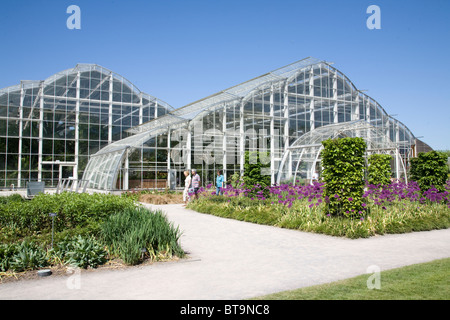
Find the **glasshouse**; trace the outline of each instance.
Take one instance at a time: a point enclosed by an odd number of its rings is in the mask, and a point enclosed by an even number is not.
[[[263,75],[190,104],[143,124],[127,130],[130,136],[107,146],[91,157],[82,178],[90,181],[90,188],[107,190],[169,186],[173,188],[182,185],[184,170],[194,168],[200,173],[204,185],[213,181],[217,170],[223,170],[225,178],[237,172],[244,175],[245,152],[258,151],[259,157],[250,157],[249,161],[259,161],[265,165],[263,174],[270,175],[271,183],[279,183],[300,177],[308,179],[320,166],[321,141],[330,138],[344,136],[360,136],[368,142],[368,153],[386,153],[392,155],[393,176],[399,178],[404,177],[408,159],[417,153],[415,137],[405,125],[391,116],[373,99],[357,89],[345,75],[324,61],[312,58],[307,58]],[[154,185],[158,177],[162,184]]]
[[[24,188],[28,181],[44,181],[46,186],[56,186],[62,178],[80,179],[91,156],[108,145],[129,135],[126,130],[147,122],[174,110],[168,104],[140,91],[126,79],[100,66],[88,64],[79,64],[74,68],[60,72],[42,81],[22,81],[17,85],[0,90],[0,188]]]
[[[184,185],[184,170],[196,168],[204,185],[213,182],[217,170],[223,170],[225,178],[237,173],[243,175],[246,161],[262,162],[261,173],[269,176],[272,184],[310,178],[315,171],[320,171],[322,140],[339,137],[363,137],[367,143],[367,154],[383,153],[392,155],[392,178],[405,178],[409,159],[428,146],[416,138],[405,125],[388,114],[375,100],[356,88],[348,78],[328,62],[313,58],[306,58],[177,109],[173,109],[166,103],[141,92],[123,78],[101,67],[94,65],[81,65],[40,82],[22,81],[20,85],[0,90],[1,122],[1,185],[8,188],[11,183],[22,187],[25,181],[42,180],[52,186],[67,175],[61,168],[69,167],[73,179],[87,182],[88,188],[99,190],[126,190],[138,188],[176,188]]]

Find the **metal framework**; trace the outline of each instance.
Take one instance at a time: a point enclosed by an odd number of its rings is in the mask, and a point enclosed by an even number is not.
[[[303,169],[299,164],[300,157],[304,161],[308,153],[318,162],[320,149],[313,151],[323,139],[338,134],[362,134],[371,146],[369,152],[395,152],[397,161],[396,170],[397,177],[411,155],[415,142],[414,136],[406,126],[391,116],[373,99],[356,88],[344,74],[324,61],[313,58],[306,58],[170,112],[164,116],[130,128],[127,132],[134,135],[109,145],[92,156],[82,178],[91,181],[90,187],[104,190],[154,187],[158,187],[154,180],[167,180],[164,186],[172,185],[171,176],[176,180],[176,185],[182,186],[184,177],[181,173],[187,169],[195,168],[200,172],[204,185],[213,182],[216,171],[222,169],[226,177],[236,172],[243,174],[246,151],[260,151],[261,160],[270,167],[266,172],[274,183],[291,179]],[[307,144],[309,149],[299,148],[302,137],[309,138]]]
[[[100,66],[92,64],[79,64],[74,68],[60,72],[42,81],[22,81],[17,85],[0,90],[0,187],[9,188],[12,184],[16,187],[25,187],[27,181],[37,180],[46,182],[46,186],[57,186],[60,179],[72,177],[76,181],[82,175],[90,157],[107,145],[131,135],[126,130],[152,120],[173,110],[167,103],[140,91],[130,82],[121,76]]]
[[[320,127],[305,134],[296,140],[285,152],[278,170],[277,179],[278,185],[281,181],[291,179],[287,174],[290,168],[286,168],[287,163],[287,159],[292,159],[292,163],[294,170],[293,182],[295,183],[298,177],[306,179],[312,183],[312,177],[315,171],[321,171],[318,167],[320,164],[320,156],[323,146],[321,142],[330,139],[346,137],[362,137],[367,143],[366,156],[373,154],[388,154],[392,156],[393,162],[392,168],[396,178],[399,179],[403,178],[407,181],[406,168],[400,153],[400,146],[395,143],[381,130],[373,126],[365,120],[355,120],[357,121],[332,124]]]

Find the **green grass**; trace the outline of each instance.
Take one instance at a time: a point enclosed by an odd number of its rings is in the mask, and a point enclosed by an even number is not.
[[[412,265],[400,268],[383,271],[380,274],[380,289],[368,289],[367,282],[369,278],[372,274],[367,274],[336,282],[272,294],[254,298],[254,300],[450,300],[450,258],[447,258],[426,263]]]

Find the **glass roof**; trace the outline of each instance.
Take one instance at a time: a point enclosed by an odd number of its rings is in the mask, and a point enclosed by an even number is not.
[[[114,85],[120,85],[125,92],[125,88],[138,99],[142,97],[144,103],[157,102],[159,106],[163,107],[170,111],[174,110],[174,108],[164,101],[141,91],[128,80],[122,76],[96,64],[77,64],[74,68],[68,69],[57,73],[44,80],[22,80],[20,84],[0,89],[0,97],[5,94],[24,89],[40,88],[43,83],[44,89],[44,94],[46,94],[46,87],[55,83],[64,82],[62,85],[66,85],[68,87],[76,87],[76,79],[75,75],[79,72],[82,73],[88,73],[88,77],[94,73],[101,75],[102,80],[96,88],[86,93],[88,96],[81,96],[82,99],[101,100],[96,98],[95,91],[105,90],[105,86],[108,86],[109,78],[104,76],[112,75],[113,77]],[[68,96],[68,90],[63,90],[59,92],[52,93],[52,95],[60,96],[64,97]],[[139,104],[139,101],[134,102]]]
[[[289,147],[291,150],[304,148],[320,146],[322,141],[339,137],[361,137],[368,143],[368,149],[383,150],[392,149],[396,150],[397,146],[382,130],[373,126],[364,120],[359,120],[357,121],[340,123],[323,126],[308,132],[299,138]]]
[[[309,57],[260,76],[207,97],[170,112],[164,119],[166,125],[175,124],[182,120],[190,120],[197,116],[200,113],[217,105],[228,101],[232,101],[244,98],[255,89],[264,84],[274,82],[274,81],[279,82],[286,80],[296,74],[299,70],[309,66],[317,64],[324,61],[319,59]],[[131,133],[140,133],[159,125],[160,118],[157,118],[127,131]]]
[[[154,125],[147,130],[112,143],[105,147],[92,156],[98,156],[104,154],[138,146],[142,145],[144,143],[152,137],[156,136],[168,131],[168,124],[171,124],[170,128],[174,128],[176,123],[177,125],[182,126],[188,123],[188,120],[178,118],[174,119],[174,115],[167,114],[150,121]],[[133,128],[129,130],[133,132]],[[176,119],[179,122],[175,122]]]
[[[187,105],[172,112],[175,115],[182,116],[191,119],[195,117],[200,112],[219,103],[221,103],[239,98],[243,98],[256,88],[263,84],[276,81],[285,80],[296,73],[300,69],[302,69],[308,66],[320,63],[322,60],[310,57],[304,59],[260,76],[207,97]]]

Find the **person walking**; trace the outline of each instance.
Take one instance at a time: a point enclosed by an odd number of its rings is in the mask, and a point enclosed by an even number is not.
[[[183,193],[183,200],[185,204],[183,205],[186,206],[187,204],[190,200],[189,189],[191,185],[191,176],[189,175],[189,171],[184,171],[185,179],[185,185]]]
[[[200,187],[201,182],[201,178],[200,177],[197,173],[197,171],[196,169],[192,169],[192,186],[194,189],[194,195],[195,199],[198,199],[198,191]]]
[[[216,180],[216,195],[223,195],[224,181],[224,177],[221,170],[218,170],[217,173],[218,174]]]

